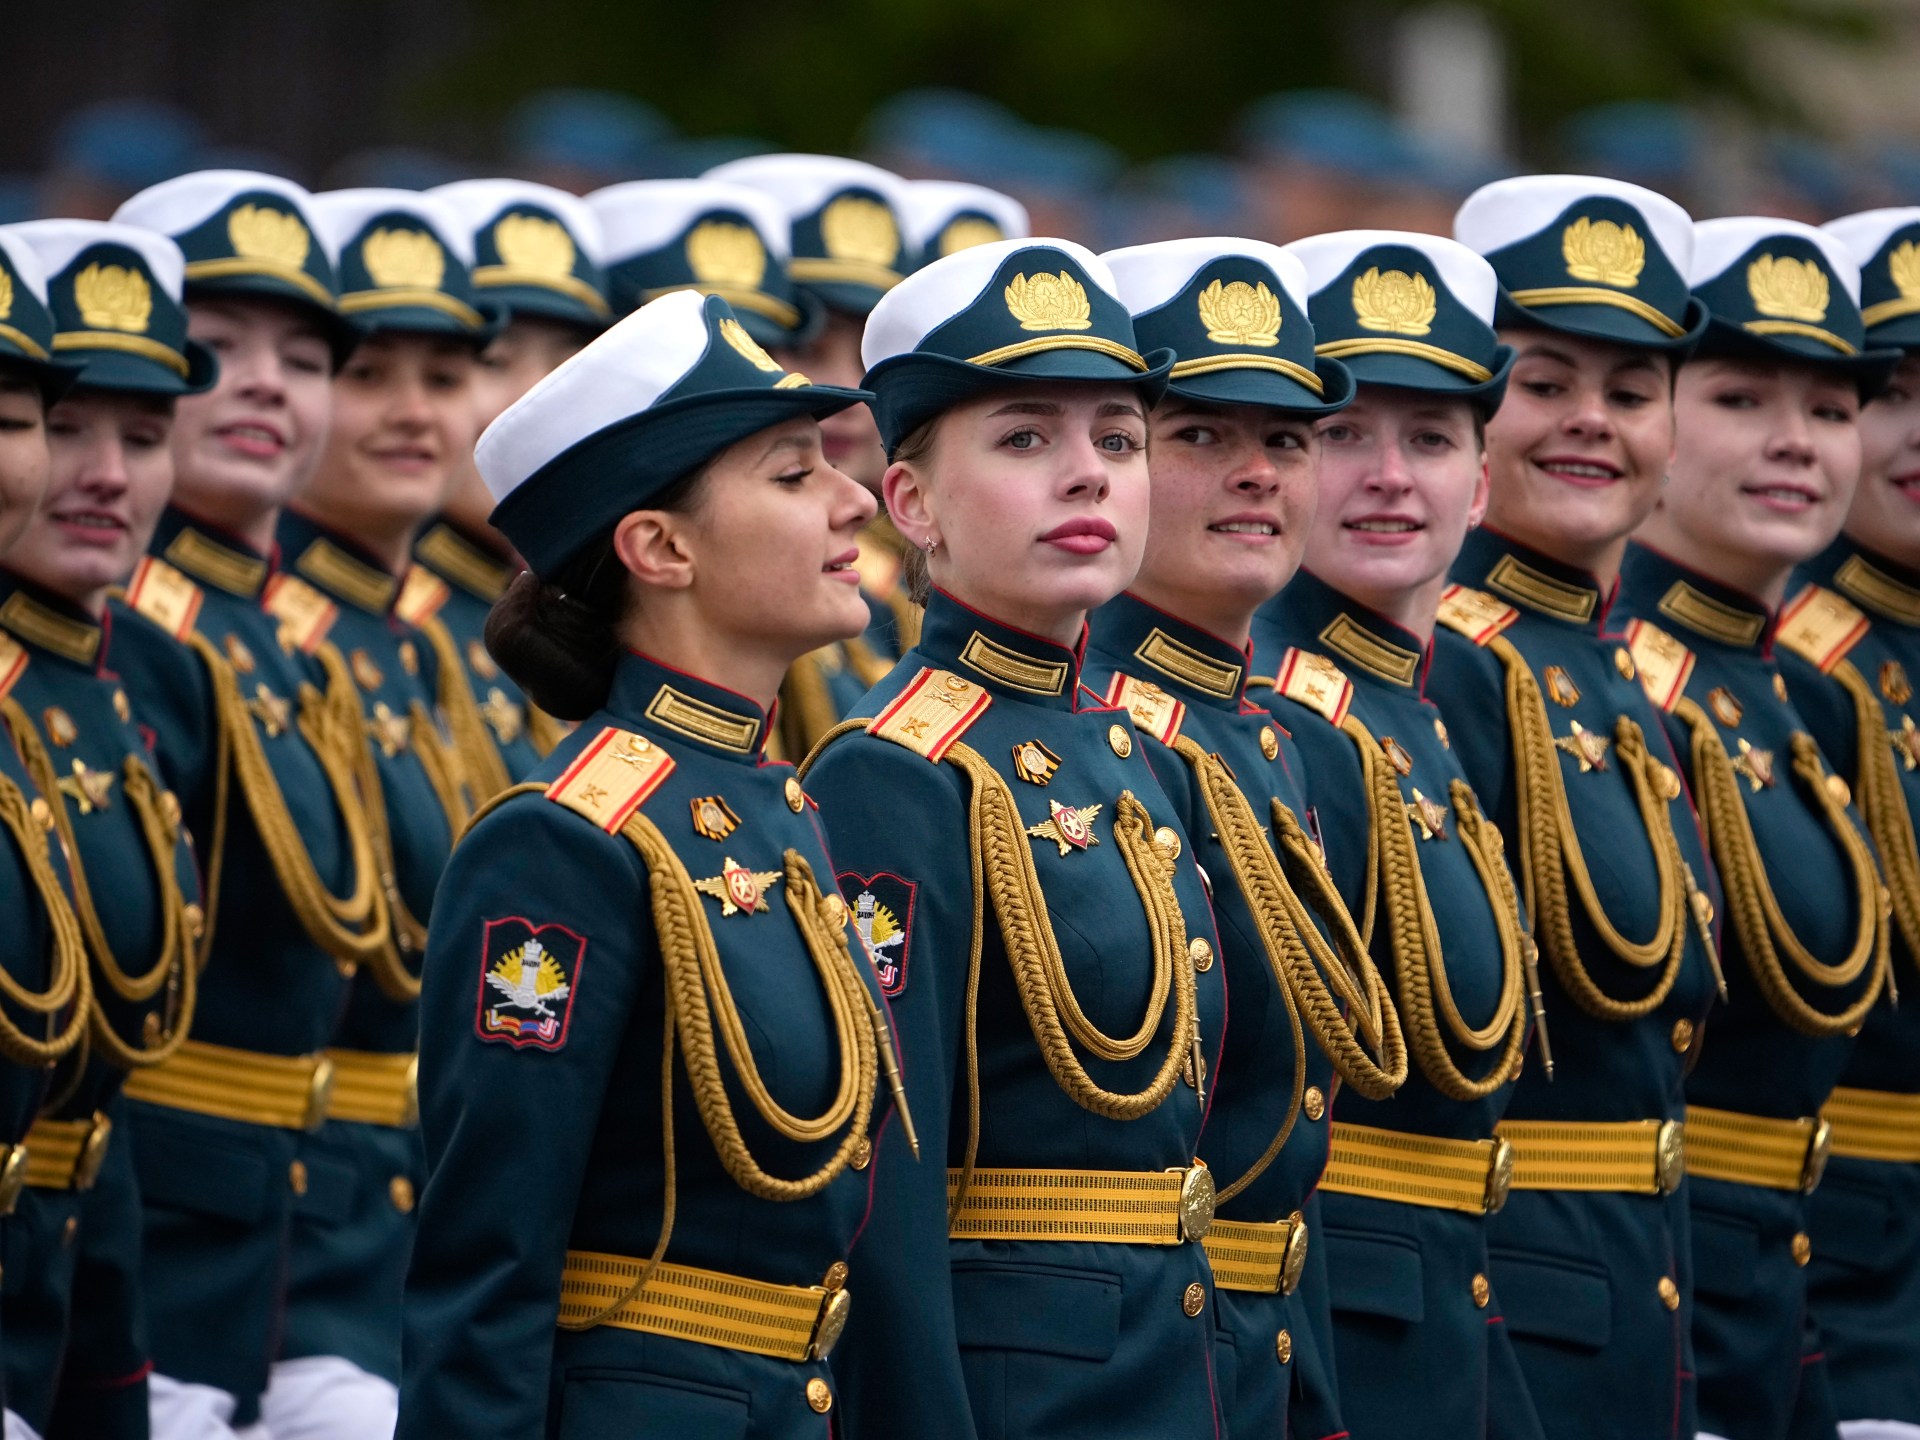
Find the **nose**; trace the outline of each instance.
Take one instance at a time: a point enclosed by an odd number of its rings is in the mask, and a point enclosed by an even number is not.
[[[1235,494],[1249,498],[1268,498],[1277,492],[1281,482],[1281,474],[1266,446],[1262,444],[1253,444],[1239,457],[1227,477],[1228,488]]]
[[[110,426],[104,427],[89,439],[82,460],[77,486],[86,493],[100,497],[115,497],[124,491],[129,483],[126,446],[117,429]]]
[[[410,378],[392,389],[386,417],[394,426],[410,432],[425,431],[433,422],[434,417],[425,383],[418,378]]]
[[[272,406],[284,403],[287,388],[283,363],[277,353],[269,347],[251,347],[239,355],[230,352],[222,358],[222,374],[235,380],[238,394],[255,403]]]
[[[1058,492],[1061,498],[1104,500],[1110,489],[1109,463],[1113,457],[1101,451],[1092,438],[1083,436],[1067,440],[1062,444]]]
[[[1612,418],[1605,403],[1604,386],[1584,385],[1573,390],[1574,405],[1563,421],[1563,431],[1571,436],[1587,439],[1608,439],[1613,435]]]
[[[1798,407],[1792,407],[1782,416],[1769,441],[1766,453],[1768,458],[1779,462],[1801,466],[1811,466],[1816,458],[1811,432],[1806,417]]]
[[[1376,447],[1375,453],[1378,457],[1377,466],[1367,479],[1367,488],[1375,493],[1390,494],[1403,494],[1412,488],[1412,476],[1402,446],[1397,443],[1385,443]]]
[[[832,473],[838,478],[833,500],[834,529],[839,530],[856,530],[865,526],[877,513],[878,505],[873,493],[857,481],[835,469]]]

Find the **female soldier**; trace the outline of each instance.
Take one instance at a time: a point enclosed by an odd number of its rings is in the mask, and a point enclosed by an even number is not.
[[[1681,1136],[1683,1072],[1715,988],[1707,862],[1663,732],[1607,615],[1627,537],[1652,508],[1672,452],[1674,370],[1706,321],[1686,287],[1693,223],[1671,200],[1604,178],[1544,176],[1502,181],[1478,191],[1459,212],[1457,237],[1490,260],[1503,286],[1496,309],[1501,338],[1517,352],[1505,400],[1486,428],[1491,481],[1487,527],[1469,535],[1443,600],[1428,693],[1451,718],[1461,763],[1482,802],[1514,845],[1533,938],[1549,962],[1542,985],[1556,1066],[1522,1073],[1498,1133],[1515,1147],[1514,1195],[1489,1223],[1493,1285],[1548,1436],[1692,1436],[1692,1398]]]
[[[920,641],[815,758],[813,777],[847,901],[897,1005],[926,1159],[915,1167],[900,1126],[881,1136],[876,1192],[888,1196],[854,1260],[869,1291],[842,1370],[853,1436],[1213,1435],[1211,1283],[1200,1244],[1213,1210],[1210,1175],[1194,1158],[1225,1019],[1219,944],[1189,844],[1148,766],[1131,719],[1080,685],[1086,615],[1134,578],[1148,523],[1145,410],[1161,393],[1171,357],[1143,358],[1105,265],[1070,241],[1040,240],[983,245],[937,262],[904,281],[876,305],[863,346],[880,427],[893,459],[884,485],[889,513],[926,560],[933,585]]]
[[[115,658],[205,863],[207,926],[199,958],[206,978],[192,1036],[168,1062],[129,1077],[129,1115],[145,1220],[143,1277],[154,1351],[153,1430],[162,1437],[216,1437],[255,1424],[280,1324],[302,1131],[317,1122],[328,1069],[323,1054],[355,968],[387,943],[385,904],[348,765],[317,739],[325,674],[283,634],[261,601],[277,584],[274,537],[281,510],[310,477],[329,428],[332,371],[357,338],[337,312],[332,265],[314,235],[306,191],[274,176],[216,170],[182,176],[132,197],[119,218],[173,238],[186,256],[188,331],[222,359],[219,385],[180,404],[172,436],[176,480],[170,504],[115,616]],[[257,1203],[237,1207],[233,1196],[253,1184]]]
[[[392,1428],[399,1374],[399,1307],[421,1166],[413,1095],[419,963],[435,887],[466,809],[461,774],[436,712],[437,659],[426,639],[392,612],[417,529],[442,505],[457,459],[475,440],[468,381],[490,328],[473,304],[464,231],[443,204],[410,192],[356,189],[314,197],[313,220],[338,255],[343,309],[366,334],[334,380],[334,418],[314,479],[281,519],[277,539],[292,571],[268,599],[268,608],[330,673],[327,739],[355,775],[389,912],[389,939],[359,968],[327,1054],[333,1076],[327,1123],[301,1146],[306,1194],[297,1196],[285,1326],[262,1414],[275,1436],[380,1436]]]
[[[1829,1144],[1819,1113],[1848,1060],[1850,1039],[1880,998],[1889,960],[1883,889],[1863,827],[1795,708],[1771,655],[1776,644],[1824,663],[1842,653],[1855,624],[1818,599],[1782,613],[1791,570],[1824,550],[1842,526],[1860,469],[1859,408],[1892,368],[1892,353],[1863,351],[1857,266],[1833,238],[1794,222],[1743,217],[1697,225],[1689,285],[1712,314],[1699,350],[1676,382],[1677,447],[1671,482],[1625,556],[1619,603],[1636,672],[1665,719],[1697,804],[1726,898],[1723,967],[1730,994],[1686,1083],[1688,1185],[1696,1298],[1694,1329],[1701,1435],[1747,1440],[1832,1432],[1831,1401],[1804,1345],[1807,1192],[1818,1184]]]
[[[401,1434],[413,1440],[482,1433],[523,1440],[552,1435],[825,1436],[835,1399],[823,1362],[849,1312],[848,1251],[866,1210],[876,1074],[894,1065],[867,956],[855,958],[809,802],[790,768],[764,760],[774,692],[794,656],[863,626],[853,539],[874,508],[866,491],[824,462],[817,418],[865,397],[781,372],[720,299],[678,293],[645,306],[554,372],[483,436],[477,463],[501,502],[492,519],[530,563],[489,621],[489,644],[538,704],[581,725],[540,768],[482,813],[455,853],[434,922],[423,1003],[423,1105],[431,1171],[409,1283]]]
[[[1327,1104],[1336,1067],[1354,1089],[1381,1099],[1406,1078],[1406,1055],[1396,1012],[1346,910],[1323,876],[1299,818],[1306,811],[1298,751],[1245,692],[1252,615],[1295,574],[1317,496],[1314,421],[1351,400],[1354,381],[1339,360],[1316,358],[1299,263],[1268,244],[1241,240],[1176,240],[1106,254],[1142,345],[1167,345],[1177,356],[1168,393],[1150,417],[1151,523],[1141,571],[1129,590],[1094,613],[1084,679],[1153,739],[1148,752],[1210,877],[1233,1010],[1205,1149],[1220,1183],[1218,1216],[1205,1241],[1218,1293],[1216,1373],[1228,1435],[1328,1437],[1343,1430],[1334,1384],[1324,1251],[1309,1246],[1319,1207],[1309,1199],[1326,1160]]]
[[[1321,1188],[1343,1417],[1357,1437],[1538,1434],[1487,1279],[1486,1215],[1504,1203],[1511,1172],[1511,1149],[1494,1132],[1526,1043],[1525,940],[1499,834],[1483,814],[1421,684],[1445,573],[1487,503],[1481,425],[1499,403],[1512,355],[1491,330],[1496,280],[1483,260],[1452,241],[1381,230],[1316,236],[1287,248],[1306,267],[1318,353],[1345,360],[1359,386],[1352,406],[1319,422],[1320,493],[1302,574],[1254,620],[1255,667],[1272,680],[1272,713],[1301,746],[1309,811],[1331,873],[1392,983],[1417,1066],[1391,1099],[1345,1098]]]
[[[155,776],[151,754],[109,658],[108,591],[132,571],[152,534],[173,482],[168,439],[177,397],[210,388],[218,367],[210,352],[186,335],[180,251],[172,242],[142,230],[97,222],[43,221],[9,229],[35,251],[48,276],[57,352],[82,364],[76,384],[47,414],[52,473],[44,501],[0,570],[0,629],[28,660],[0,708],[0,716],[48,805],[48,819],[70,861],[74,900],[93,971],[88,1043],[57,1076],[53,1094],[27,1137],[27,1190],[8,1226],[4,1293],[9,1408],[36,1433],[47,1433],[58,1387],[71,1434],[144,1434],[147,1356],[138,1293],[140,1214],[130,1149],[114,1136],[127,1072],[167,1060],[184,1040],[194,1009],[199,885],[176,799]]]

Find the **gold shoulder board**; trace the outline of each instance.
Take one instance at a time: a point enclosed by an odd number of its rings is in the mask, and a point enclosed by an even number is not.
[[[444,606],[451,592],[445,581],[422,565],[415,563],[408,570],[404,578],[396,604],[396,612],[402,620],[417,627],[421,626]]]
[[[658,743],[619,727],[606,727],[546,789],[546,797],[579,813],[610,834],[615,833],[675,769],[675,761]]]
[[[1663,712],[1670,712],[1682,696],[1695,665],[1694,653],[1664,630],[1643,620],[1636,619],[1629,622],[1625,631],[1631,656],[1639,679],[1650,700]]]
[[[1116,674],[1104,699],[1108,705],[1128,711],[1137,728],[1170,747],[1180,732],[1186,712],[1185,704],[1158,686],[1123,674]]]
[[[1349,710],[1353,694],[1353,684],[1332,661],[1320,654],[1296,648],[1288,648],[1273,685],[1279,694],[1320,714],[1331,724],[1341,726]]]
[[[25,647],[4,632],[0,632],[0,699],[5,699],[27,666],[29,657]]]
[[[867,726],[868,733],[903,746],[937,763],[947,751],[989,707],[993,698],[984,688],[950,671],[923,668],[913,681]]]
[[[1871,625],[1865,613],[1839,594],[1816,585],[1807,585],[1782,611],[1776,634],[1776,642],[1816,667],[1823,674],[1829,673],[1864,636]]]
[[[337,608],[323,593],[297,576],[281,573],[271,578],[263,598],[263,608],[286,628],[294,644],[304,653],[312,653],[323,643],[338,614]]]
[[[162,560],[149,556],[139,562],[126,589],[126,599],[133,609],[177,640],[185,640],[192,632],[203,601],[203,595],[198,585],[184,574]]]
[[[1485,646],[1519,617],[1518,609],[1484,592],[1457,584],[1447,586],[1440,600],[1437,617],[1440,623],[1468,638],[1477,646]]]

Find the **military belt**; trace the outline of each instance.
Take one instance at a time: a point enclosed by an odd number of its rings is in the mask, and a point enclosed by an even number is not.
[[[370,1052],[330,1048],[325,1054],[333,1066],[333,1089],[326,1113],[329,1119],[403,1128],[416,1124],[418,1116],[417,1085],[417,1055],[411,1052]]]
[[[25,1139],[24,1184],[37,1189],[84,1191],[92,1187],[104,1160],[113,1127],[110,1120],[98,1111],[90,1118],[67,1120],[36,1119]]]
[[[1214,1188],[1208,1167],[1198,1162],[1187,1168],[1153,1172],[976,1168],[971,1172],[963,1202],[956,1207],[962,1171],[948,1170],[949,1238],[982,1240],[1079,1241],[1150,1245],[1175,1245],[1204,1239],[1213,1220]]]
[[[1687,1172],[1693,1176],[1770,1189],[1811,1193],[1820,1182],[1831,1147],[1832,1126],[1823,1118],[1784,1119],[1759,1116],[1689,1105],[1687,1112]]]
[[[1478,1141],[1456,1140],[1335,1122],[1330,1127],[1330,1154],[1320,1188],[1327,1191],[1478,1215],[1495,1212],[1504,1204],[1512,1182],[1514,1148],[1504,1137]]]
[[[1648,1120],[1627,1122],[1501,1121],[1495,1132],[1514,1146],[1513,1189],[1670,1194],[1677,1190],[1686,1168],[1685,1128],[1679,1121]]]
[[[1308,1252],[1309,1231],[1303,1216],[1298,1212],[1279,1222],[1255,1223],[1214,1219],[1203,1242],[1217,1288],[1269,1294],[1291,1295],[1298,1286]]]
[[[830,1284],[801,1287],[775,1284],[662,1261],[649,1271],[645,1260],[603,1253],[568,1250],[563,1271],[558,1316],[560,1323],[582,1323],[621,1297],[645,1271],[645,1286],[594,1323],[796,1362],[825,1360],[844,1328],[851,1301],[843,1283],[845,1266],[836,1264],[829,1273]]]
[[[128,1097],[142,1102],[243,1123],[299,1131],[315,1130],[326,1116],[334,1068],[327,1056],[316,1054],[289,1056],[256,1052],[189,1039],[163,1064],[131,1071],[123,1086]]]
[[[1821,1112],[1831,1126],[1831,1154],[1850,1158],[1899,1163],[1920,1163],[1920,1094],[1875,1091],[1841,1087],[1834,1091]]]

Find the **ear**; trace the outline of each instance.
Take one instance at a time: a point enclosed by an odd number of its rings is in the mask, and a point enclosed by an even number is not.
[[[615,554],[626,570],[642,583],[664,589],[686,589],[693,584],[695,566],[692,552],[681,532],[680,522],[683,517],[659,510],[643,510],[628,513],[615,526],[613,541]]]
[[[1468,517],[1470,527],[1478,527],[1484,519],[1490,502],[1490,464],[1488,452],[1483,448],[1479,455],[1478,470],[1473,497]]]
[[[923,548],[936,533],[937,525],[928,503],[929,497],[924,473],[911,462],[895,462],[889,466],[882,479],[882,495],[887,513],[903,536],[916,547]]]

